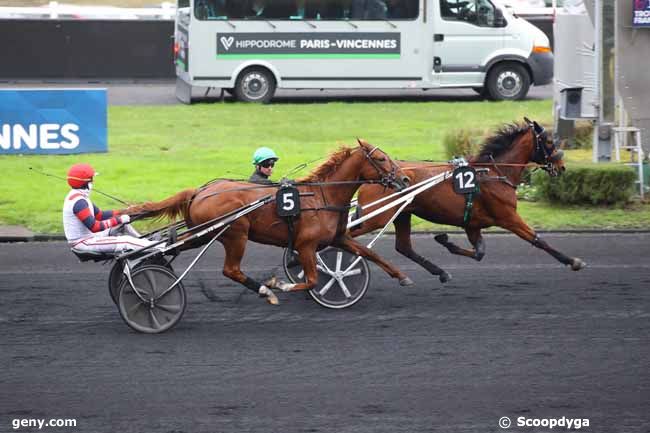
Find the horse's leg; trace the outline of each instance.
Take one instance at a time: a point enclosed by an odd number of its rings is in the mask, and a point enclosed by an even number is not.
[[[272,288],[280,289],[285,292],[293,291],[310,290],[316,286],[318,279],[318,273],[316,265],[316,254],[317,244],[313,243],[307,243],[296,247],[298,254],[297,258],[302,266],[305,274],[305,282],[293,284],[291,283],[285,282],[275,277],[273,277],[268,281],[265,284]]]
[[[414,251],[411,241],[411,215],[403,213],[395,219],[394,224],[396,230],[395,245],[395,249],[400,253],[426,269],[431,274],[439,276],[439,279],[443,284],[451,279],[451,275]]]
[[[534,246],[543,250],[550,254],[560,262],[571,267],[572,270],[577,271],[585,267],[586,263],[578,258],[571,258],[554,249],[543,240],[539,236],[531,227],[527,225],[519,215],[514,211],[511,216],[506,220],[499,223],[499,226],[512,232],[521,238],[529,242]]]
[[[355,241],[346,234],[337,239],[332,245],[336,247],[339,247],[353,254],[361,256],[369,259],[375,263],[393,278],[398,278],[401,286],[408,286],[414,284],[412,280],[398,269],[382,258],[373,251]]]
[[[223,274],[227,277],[243,285],[261,296],[266,298],[269,303],[273,305],[279,305],[278,299],[272,291],[266,286],[244,274],[241,270],[240,266],[245,250],[246,245],[248,238],[246,234],[238,231],[235,237],[231,234],[235,232],[229,232],[227,237],[220,239],[224,247],[226,255],[223,270]]]
[[[467,257],[472,258],[479,262],[485,256],[485,245],[480,228],[466,228],[465,230],[469,241],[475,247],[472,249],[465,249],[449,241],[448,234],[440,234],[435,236],[434,239],[448,249],[450,253]]]

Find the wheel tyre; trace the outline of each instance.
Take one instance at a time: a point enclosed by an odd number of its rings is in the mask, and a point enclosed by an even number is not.
[[[114,265],[113,265],[109,274],[108,285],[111,298],[115,305],[119,304],[118,303],[119,293],[123,278],[123,273],[124,263],[121,261],[115,261]]]
[[[308,292],[311,298],[323,307],[333,309],[341,309],[350,307],[360,301],[366,293],[370,282],[370,271],[366,260],[362,259],[353,269],[361,271],[358,275],[344,277],[343,280],[347,288],[350,292],[350,298],[345,295],[341,286],[338,282],[334,282],[324,295],[319,294],[333,277],[319,269],[319,281],[316,287]],[[359,257],[337,248],[329,247],[317,253],[330,269],[336,269],[337,255],[341,254],[341,269],[347,268],[351,262]],[[287,276],[294,284],[303,281],[303,277],[301,277],[302,267],[299,263],[295,265],[295,258],[298,253],[293,252],[290,254],[288,249],[285,249],[283,260],[284,269]]]
[[[131,286],[128,280],[124,279],[121,285],[118,300],[119,311],[122,318],[129,327],[138,332],[153,334],[165,332],[177,324],[181,319],[186,307],[186,294],[181,281],[170,291],[160,298],[161,293],[169,287],[178,277],[166,267],[158,265],[144,265],[139,267],[132,273],[131,278],[137,290],[147,299],[153,299],[153,302],[142,302]]]
[[[251,102],[266,103],[270,102],[275,93],[276,85],[275,79],[271,73],[267,70],[262,68],[251,68],[243,71],[238,77],[234,91],[235,96],[239,101],[246,102]]]
[[[110,296],[116,306],[118,303],[118,299],[121,286],[124,279],[123,271],[124,267],[124,262],[120,261],[116,261],[109,274],[108,284]],[[153,260],[137,265],[135,269],[146,264],[154,264],[167,267],[173,273],[173,267],[163,258],[159,257],[155,257]]]
[[[312,299],[325,308],[336,309],[344,309],[352,306],[361,300],[365,295],[369,286],[370,280],[370,272],[369,267],[365,258],[361,259],[352,270],[359,270],[359,274],[354,276],[344,277],[343,281],[349,291],[351,296],[349,298],[344,294],[343,289],[339,282],[334,282],[329,290],[323,295],[319,294],[333,277],[326,273],[319,270],[319,281],[317,286],[308,292]],[[330,269],[334,270],[336,266],[337,260],[341,260],[341,270],[347,268],[358,256],[343,250],[331,247],[323,250],[318,253],[321,258]],[[340,259],[336,258],[340,255]]]
[[[483,98],[488,98],[488,93],[485,87],[473,87],[472,90]]]
[[[291,251],[285,247],[283,257],[283,268],[286,276],[292,284],[296,284],[303,280],[298,277],[299,273],[302,272],[302,268],[301,264],[297,261],[298,253],[295,251]]]
[[[515,63],[503,63],[495,66],[490,70],[487,80],[487,92],[490,98],[494,100],[521,100],[526,96],[530,87],[531,81],[530,77],[526,69],[522,65]]]

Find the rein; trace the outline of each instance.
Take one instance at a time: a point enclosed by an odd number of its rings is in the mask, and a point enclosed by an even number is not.
[[[359,181],[343,181],[321,182],[295,182],[290,184],[293,186],[321,186],[348,185],[355,184],[359,185],[364,184],[383,184],[381,180],[361,180]],[[224,193],[231,192],[262,189],[271,188],[276,188],[281,186],[283,182],[272,182],[274,183],[259,185],[227,189],[228,190],[218,191],[201,197],[201,200]],[[248,180],[244,180],[222,179],[222,181],[243,182],[248,182]],[[204,186],[198,189],[204,188]]]
[[[467,162],[471,166],[504,166],[519,167],[538,168],[542,168],[546,165],[532,162],[526,163],[503,163],[495,162],[485,163]],[[446,162],[440,162],[440,163],[432,161],[432,164],[424,164],[417,166],[412,166],[400,167],[404,170],[409,169],[413,169],[435,167],[444,167],[453,166],[453,164]]]

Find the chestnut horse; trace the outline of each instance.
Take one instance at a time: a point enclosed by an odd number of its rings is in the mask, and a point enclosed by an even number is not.
[[[516,185],[520,183],[523,171],[529,163],[537,163],[552,176],[556,176],[566,169],[562,160],[563,153],[547,140],[546,132],[541,126],[526,119],[526,123],[506,125],[486,141],[479,154],[469,159],[469,164],[477,169],[488,169],[487,175],[479,177],[480,192],[474,200],[469,221],[465,221],[466,202],[463,196],[455,193],[450,179],[417,195],[414,200],[394,221],[396,232],[395,247],[397,251],[420,265],[444,282],[448,281],[452,276],[414,251],[411,242],[411,214],[432,222],[462,227],[474,249],[464,249],[449,241],[447,234],[438,234],[434,239],[454,254],[465,256],[481,261],[485,253],[485,245],[481,232],[483,228],[494,226],[502,227],[550,254],[559,261],[577,272],[586,265],[581,259],[569,257],[554,249],[537,234],[517,213]],[[431,163],[399,161],[399,165],[414,184],[454,168],[448,165],[435,165]],[[389,210],[351,230],[353,237],[384,227],[396,210]],[[376,185],[365,185],[360,188],[358,202],[363,206],[391,193]]]
[[[263,284],[252,279],[241,271],[240,266],[248,240],[283,247],[288,247],[290,233],[286,221],[277,215],[275,202],[271,202],[235,220],[218,240],[223,244],[226,255],[223,270],[225,276],[242,284],[267,299],[270,304],[278,304],[278,299],[270,289],[293,291],[311,289],[317,284],[316,250],[332,245],[372,260],[392,277],[399,279],[400,285],[409,285],[413,282],[399,270],[367,248],[354,241],[345,230],[350,201],[361,185],[370,181],[380,181],[383,185],[402,189],[407,185],[408,177],[396,175],[399,169],[384,152],[360,139],[358,148],[342,148],[330,156],[328,160],[296,184],[301,196],[301,213],[293,221],[294,231],[293,246],[305,271],[306,281],[298,284],[289,284],[273,278]],[[216,218],[271,194],[275,195],[279,187],[224,180],[209,184],[200,190],[188,189],[160,202],[151,202],[130,207],[125,211],[130,214],[141,214],[147,217],[167,216],[172,219],[181,214],[190,228]],[[211,237],[200,238],[201,243],[207,243]]]

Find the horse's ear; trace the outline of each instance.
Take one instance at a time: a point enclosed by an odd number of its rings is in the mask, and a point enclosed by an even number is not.
[[[524,119],[525,123],[529,126],[533,126],[533,123],[535,123],[526,117],[524,117]]]
[[[363,147],[368,145],[368,142],[365,140],[357,137],[357,141],[360,147]]]

